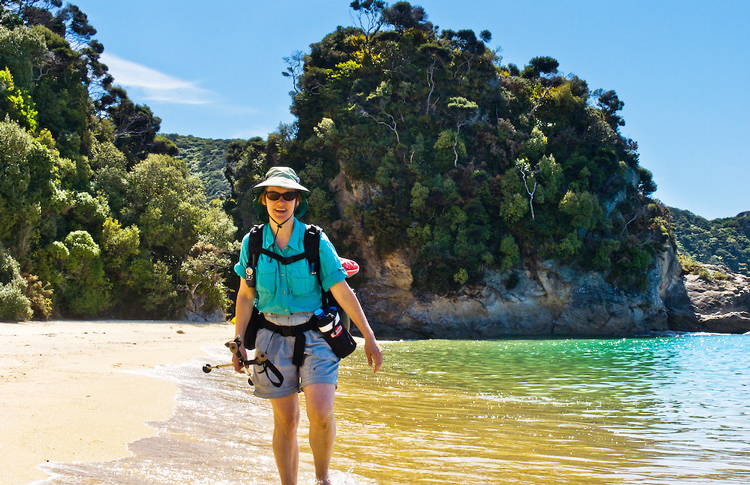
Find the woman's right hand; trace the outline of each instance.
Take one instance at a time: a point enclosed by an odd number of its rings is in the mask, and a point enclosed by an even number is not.
[[[249,367],[243,363],[248,360],[247,357],[247,353],[244,345],[240,345],[238,349],[242,357],[238,357],[235,353],[232,357],[232,362],[234,366],[235,371],[239,373],[246,373],[245,369]]]

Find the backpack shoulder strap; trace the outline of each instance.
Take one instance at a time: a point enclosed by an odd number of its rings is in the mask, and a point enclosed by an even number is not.
[[[322,231],[321,227],[311,224],[307,224],[304,236],[304,251],[309,264],[311,273],[316,275],[321,289],[324,308],[329,308],[335,301],[330,293],[323,290],[322,280],[320,272],[320,242]]]
[[[262,247],[262,241],[263,225],[256,225],[251,228],[246,237],[247,243],[247,253],[248,257],[245,269],[245,281],[250,288],[255,288],[256,284],[256,278],[255,271],[257,267],[258,258]]]
[[[311,224],[306,224],[303,242],[305,258],[307,259],[310,266],[311,274],[318,274],[318,278],[320,282],[319,267],[320,258],[319,254],[320,242],[320,238],[323,230],[318,226]]]
[[[248,266],[255,268],[257,265],[258,258],[262,248],[262,243],[264,223],[259,225],[254,225],[250,230],[248,234]]]

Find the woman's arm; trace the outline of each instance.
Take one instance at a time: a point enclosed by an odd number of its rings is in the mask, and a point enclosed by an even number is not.
[[[248,286],[244,278],[240,278],[240,287],[236,299],[235,322],[235,335],[239,335],[241,339],[244,338],[245,332],[250,319],[255,302],[256,294],[256,290]],[[233,355],[233,361],[236,372],[244,373],[243,366],[237,357]],[[244,343],[240,348],[243,360],[247,360],[247,355]]]
[[[357,327],[365,339],[365,350],[368,360],[368,365],[373,366],[374,372],[378,371],[383,362],[382,350],[379,345],[356,296],[345,280],[337,283],[330,287],[330,291],[343,310]]]

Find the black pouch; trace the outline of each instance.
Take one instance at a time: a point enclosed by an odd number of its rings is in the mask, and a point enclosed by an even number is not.
[[[260,325],[260,313],[258,309],[254,305],[250,319],[246,328],[245,333],[243,337],[243,344],[246,350],[251,350],[255,348],[256,335]]]
[[[318,328],[321,332],[323,337],[329,345],[336,356],[342,359],[353,353],[357,345],[350,333],[341,322],[336,307],[331,307],[327,314],[318,315]]]

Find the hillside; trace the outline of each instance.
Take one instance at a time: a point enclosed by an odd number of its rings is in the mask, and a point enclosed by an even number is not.
[[[402,250],[415,290],[436,294],[452,293],[481,283],[487,270],[517,270],[550,259],[588,271],[596,271],[617,286],[636,290],[648,285],[646,274],[669,239],[665,208],[648,197],[656,188],[649,171],[639,165],[636,143],[620,134],[622,102],[614,90],[594,89],[578,76],[563,73],[557,60],[544,56],[532,58],[526,66],[504,65],[500,56],[485,46],[493,35],[487,31],[439,29],[429,22],[426,10],[403,1],[387,7],[374,2],[352,2],[355,27],[340,27],[312,45],[309,53],[287,57],[287,75],[294,86],[292,112],[297,118],[294,125],[271,135],[267,143],[255,143],[232,163],[235,220],[241,230],[254,221],[241,219],[249,206],[244,194],[261,173],[273,163],[290,163],[313,189],[309,219],[333,231],[336,220],[335,241],[350,254],[371,250],[380,257]]]
[[[750,276],[750,213],[744,212],[734,217],[707,220],[688,211],[670,207],[673,228],[679,251],[700,263],[725,266],[735,272]]]
[[[190,135],[186,136],[175,134],[167,134],[163,136],[172,141],[179,150],[175,157],[186,162],[191,174],[197,176],[205,188],[207,198],[211,200],[229,196],[230,188],[224,173],[227,152],[231,143],[236,143],[243,140],[206,139],[195,137]]]

